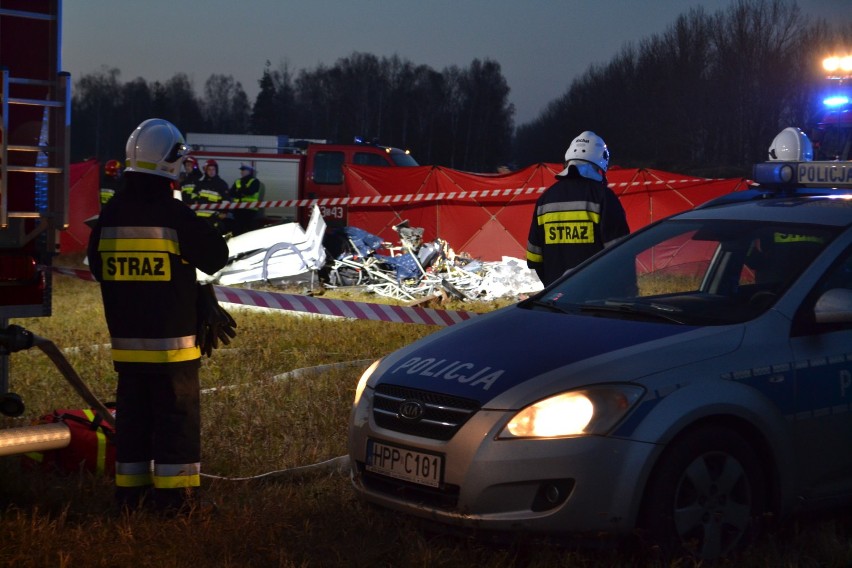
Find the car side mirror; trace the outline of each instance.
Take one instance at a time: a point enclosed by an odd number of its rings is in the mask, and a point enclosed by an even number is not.
[[[818,323],[852,323],[852,290],[843,288],[835,288],[827,291],[820,296],[816,303],[814,310],[815,321]]]

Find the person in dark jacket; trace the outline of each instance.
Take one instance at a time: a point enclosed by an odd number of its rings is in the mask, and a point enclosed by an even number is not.
[[[189,156],[184,160],[183,167],[183,171],[178,175],[177,184],[181,192],[182,199],[185,201],[191,199],[195,192],[195,184],[201,179],[202,174],[198,166],[197,160],[193,156]]]
[[[228,202],[229,186],[219,175],[218,164],[216,160],[210,159],[205,162],[203,175],[195,182],[194,189],[190,195],[182,190],[185,200],[192,204],[216,204]],[[229,229],[228,225],[231,216],[227,210],[212,210],[196,209],[196,215],[204,219],[221,234],[225,234]]]
[[[565,154],[565,169],[556,176],[557,182],[545,191],[536,202],[529,233],[526,256],[528,267],[534,270],[546,287],[572,268],[628,233],[629,229],[623,207],[614,192],[608,187],[605,177],[609,162],[609,151],[603,140],[593,132],[585,131],[573,140]]]
[[[228,249],[224,238],[180,200],[174,199],[171,184],[178,177],[185,148],[183,136],[174,125],[160,118],[143,121],[131,134],[126,145],[125,188],[104,206],[88,242],[88,257],[92,274],[100,283],[106,321],[111,338],[112,356],[118,376],[116,399],[116,502],[131,508],[150,496],[156,506],[170,510],[180,510],[195,502],[200,484],[200,397],[199,374],[201,351],[196,336],[199,327],[197,269],[212,275],[227,263]]]

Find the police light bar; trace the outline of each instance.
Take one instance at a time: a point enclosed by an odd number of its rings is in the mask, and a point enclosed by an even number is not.
[[[753,180],[762,185],[797,185],[811,187],[837,187],[841,186],[852,187],[852,162],[764,162],[766,163],[755,164],[753,170]]]
[[[753,171],[752,178],[757,184],[766,185],[791,184],[797,177],[796,175],[798,163],[792,162],[767,162],[753,165]]]

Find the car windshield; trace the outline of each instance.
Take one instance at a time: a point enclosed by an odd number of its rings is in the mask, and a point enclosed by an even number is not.
[[[836,228],[798,224],[716,220],[668,220],[637,233],[590,262],[578,268],[552,288],[526,302],[524,307],[593,316],[628,318],[691,325],[722,325],[742,322],[761,315],[793,283],[836,234]]]
[[[397,149],[392,150],[390,155],[392,160],[397,166],[406,167],[414,167],[419,165],[412,155]]]

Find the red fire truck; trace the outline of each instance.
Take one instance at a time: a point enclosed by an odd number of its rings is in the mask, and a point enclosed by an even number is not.
[[[274,202],[346,197],[342,165],[348,164],[389,167],[408,167],[419,165],[409,151],[356,138],[352,144],[332,144],[322,140],[294,140],[287,136],[187,133],[187,142],[200,165],[211,158],[217,162],[220,175],[230,186],[239,175],[239,166],[244,163],[253,166],[265,189],[261,201]],[[305,224],[310,214],[309,207],[269,207],[264,212],[268,222],[283,222],[297,220]],[[345,225],[347,220],[347,205],[321,205],[320,209],[327,225],[332,227]]]
[[[19,417],[25,411],[22,398],[10,390],[10,354],[35,346],[45,352],[88,403],[102,412],[107,422],[112,422],[112,415],[91,393],[54,344],[10,322],[11,318],[51,316],[52,262],[58,251],[58,232],[68,227],[69,134],[71,85],[69,75],[60,70],[61,0],[0,0],[0,414]],[[69,429],[63,422],[0,430],[0,456],[65,447],[70,441]]]

